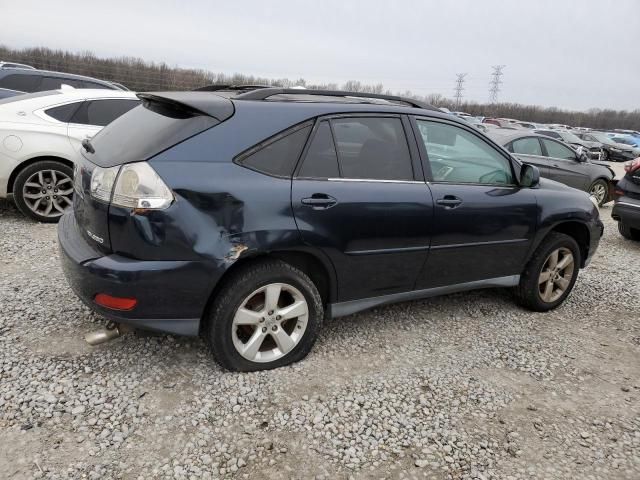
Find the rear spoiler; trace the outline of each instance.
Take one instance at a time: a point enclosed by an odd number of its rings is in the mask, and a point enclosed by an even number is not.
[[[185,92],[160,92],[140,93],[136,95],[144,102],[158,104],[193,115],[204,115],[212,117],[221,122],[233,116],[235,109],[233,103],[228,99],[212,93],[203,91],[189,91]]]

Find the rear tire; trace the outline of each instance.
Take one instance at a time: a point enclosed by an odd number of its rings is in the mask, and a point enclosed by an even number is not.
[[[13,187],[14,201],[18,209],[27,217],[40,222],[49,223],[54,223],[58,222],[64,210],[70,208],[73,191],[73,169],[60,161],[52,160],[42,160],[29,165],[17,174]]]
[[[636,241],[640,241],[640,230],[631,228],[631,227],[619,221],[618,224],[618,228],[619,232],[623,237],[627,239]]]
[[[294,363],[306,357],[315,343],[324,315],[322,300],[316,287],[305,273],[280,260],[265,260],[234,272],[217,295],[206,321],[203,334],[216,361],[227,370],[246,372],[271,369]],[[300,313],[292,316],[286,315],[286,308],[300,305]],[[277,290],[276,302],[270,301],[268,294]],[[255,350],[249,347],[259,342]]]
[[[564,302],[574,286],[581,263],[581,255],[579,247],[575,240],[570,236],[552,231],[538,247],[522,273],[519,285],[515,289],[515,294],[518,301],[521,305],[531,310],[541,312],[552,310]],[[562,269],[563,262],[567,264]]]

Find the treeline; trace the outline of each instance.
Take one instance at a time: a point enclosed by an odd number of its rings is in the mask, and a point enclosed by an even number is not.
[[[640,109],[629,111],[619,111],[611,109],[591,109],[585,112],[563,110],[553,107],[545,107],[510,103],[488,104],[465,102],[457,106],[454,101],[439,94],[421,96],[409,91],[393,92],[380,84],[371,85],[351,80],[343,84],[333,83],[320,84],[308,83],[304,79],[266,78],[251,75],[218,73],[207,70],[172,67],[165,63],[149,62],[135,57],[100,58],[88,51],[79,53],[43,48],[14,49],[0,45],[0,61],[10,61],[28,64],[40,69],[59,71],[89,76],[120,83],[135,91],[188,90],[212,84],[244,84],[280,86],[284,87],[303,86],[310,88],[356,91],[360,92],[394,94],[422,100],[435,106],[464,111],[474,115],[505,117],[540,123],[555,123],[606,129],[629,129],[640,130]]]

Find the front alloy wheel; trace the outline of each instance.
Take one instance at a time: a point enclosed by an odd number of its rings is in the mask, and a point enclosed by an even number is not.
[[[606,202],[609,192],[607,183],[603,180],[596,180],[592,185],[590,189],[589,194],[593,196],[597,200],[598,206],[602,206]]]
[[[516,297],[521,305],[531,310],[542,312],[552,310],[561,304],[567,297],[573,288],[576,281],[581,263],[581,251],[574,238],[568,235],[557,232],[551,232],[540,244],[530,259],[521,275],[519,284],[515,289]]]
[[[573,254],[568,248],[560,248],[555,250],[547,257],[539,277],[539,293],[542,300],[547,303],[551,303],[557,301],[565,292],[569,286],[573,277],[575,265]]]

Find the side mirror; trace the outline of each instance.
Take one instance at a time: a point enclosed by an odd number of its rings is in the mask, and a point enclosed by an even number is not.
[[[522,166],[520,173],[520,186],[527,188],[536,188],[539,184],[540,178],[540,174],[539,170],[536,166],[529,164],[524,163]]]

